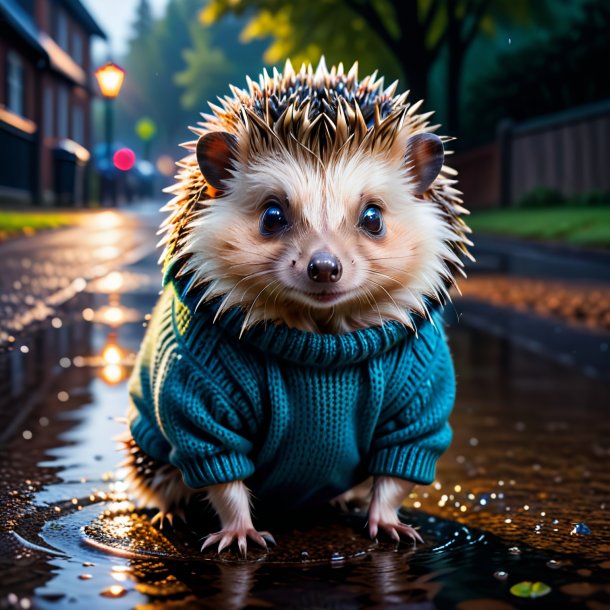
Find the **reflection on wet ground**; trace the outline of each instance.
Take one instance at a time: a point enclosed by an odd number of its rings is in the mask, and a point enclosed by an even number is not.
[[[562,281],[488,274],[470,278],[462,284],[462,294],[466,297],[482,300],[497,306],[507,306],[522,311],[528,311],[544,316],[555,318],[592,329],[601,329],[607,332],[610,340],[610,285],[579,281]]]
[[[0,496],[4,509],[0,514],[0,608],[176,608],[431,608],[459,608],[463,610],[572,607],[600,610],[610,607],[610,539],[607,512],[610,499],[610,423],[607,416],[609,386],[488,334],[461,325],[450,328],[450,338],[458,375],[458,400],[452,421],[456,439],[441,463],[435,485],[415,490],[404,518],[418,526],[427,543],[418,549],[368,541],[362,534],[363,516],[355,514],[347,518],[331,513],[298,517],[301,527],[277,527],[279,547],[266,558],[253,553],[249,561],[238,561],[230,552],[221,563],[196,550],[205,529],[200,522],[195,533],[180,527],[164,533],[151,528],[148,514],[131,512],[123,481],[114,474],[120,458],[112,438],[121,431],[126,401],[126,379],[160,284],[154,255],[97,279],[52,314],[59,321],[18,337],[11,350],[0,353],[0,378],[8,381],[0,394],[0,434],[8,442],[0,452]],[[509,590],[520,581],[542,581],[553,589],[538,600],[516,598]]]

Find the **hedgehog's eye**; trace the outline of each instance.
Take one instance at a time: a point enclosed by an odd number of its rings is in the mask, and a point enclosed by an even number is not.
[[[261,234],[265,236],[271,236],[279,233],[288,227],[288,222],[281,207],[277,204],[273,203],[266,208],[261,215],[259,227]]]
[[[374,236],[382,236],[385,232],[385,226],[380,208],[374,205],[368,205],[363,211],[360,217],[359,226],[368,233]]]

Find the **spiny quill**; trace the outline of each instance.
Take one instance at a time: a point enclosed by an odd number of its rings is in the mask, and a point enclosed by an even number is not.
[[[202,114],[204,120],[191,129],[198,137],[213,131],[232,133],[240,143],[242,157],[270,155],[274,150],[281,149],[296,158],[318,163],[321,171],[341,157],[354,155],[357,151],[380,155],[390,150],[399,133],[407,131],[410,135],[435,132],[439,128],[428,121],[432,113],[418,114],[422,101],[410,105],[407,92],[396,95],[397,81],[385,89],[384,80],[375,73],[359,80],[357,62],[346,74],[342,64],[328,70],[323,58],[316,69],[305,63],[297,73],[288,60],[282,74],[274,69],[272,77],[265,70],[257,82],[247,77],[247,89],[230,86],[231,95],[218,100],[220,105],[210,104],[212,114]],[[219,197],[219,192],[207,183],[200,170],[195,153],[197,144],[195,140],[182,144],[191,153],[178,163],[177,183],[165,190],[175,196],[162,210],[170,213],[159,232],[164,235],[159,244],[165,246],[161,261],[177,275],[193,272],[196,276],[189,289],[205,288],[201,295],[201,302],[220,296],[225,297],[218,314],[245,301],[250,305],[243,328],[265,318],[269,299],[275,293],[276,301],[283,291],[274,283],[268,284],[252,295],[264,305],[258,312],[239,286],[225,281],[218,269],[193,258],[193,234],[205,219],[209,201]],[[448,287],[456,285],[454,274],[463,273],[461,256],[472,258],[468,250],[470,230],[460,217],[467,213],[456,187],[456,171],[443,164],[439,174],[421,198],[434,204],[446,223],[445,246],[434,269],[444,280],[440,283],[425,279],[429,286],[427,298],[441,302],[448,298]],[[401,306],[427,317],[427,305],[421,295],[412,295]],[[409,316],[404,313],[388,313],[387,303],[383,311],[376,305],[379,318],[396,318],[413,327]],[[402,310],[389,293],[390,309]],[[452,138],[440,137],[444,144]],[[236,176],[238,172],[230,169],[231,176]],[[370,299],[365,291],[363,298]]]

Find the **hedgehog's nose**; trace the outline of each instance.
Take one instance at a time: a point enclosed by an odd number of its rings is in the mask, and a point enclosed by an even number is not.
[[[314,253],[311,258],[307,268],[309,277],[314,281],[324,283],[333,282],[337,282],[340,278],[342,274],[342,266],[338,258],[329,252],[320,251]]]

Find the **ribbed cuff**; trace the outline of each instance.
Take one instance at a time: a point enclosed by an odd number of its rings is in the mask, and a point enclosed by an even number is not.
[[[396,446],[379,450],[373,457],[369,465],[369,474],[374,475],[382,475],[399,477],[416,483],[428,485],[434,481],[435,476],[436,462],[440,456],[438,452],[425,448],[414,446]]]
[[[193,489],[245,479],[254,473],[254,466],[251,460],[243,454],[231,452],[184,460],[178,459],[172,460],[173,464],[181,470],[185,484]]]
[[[130,425],[130,430],[133,437],[138,446],[149,456],[159,461],[167,461],[171,447],[165,438],[139,413],[133,420]]]

